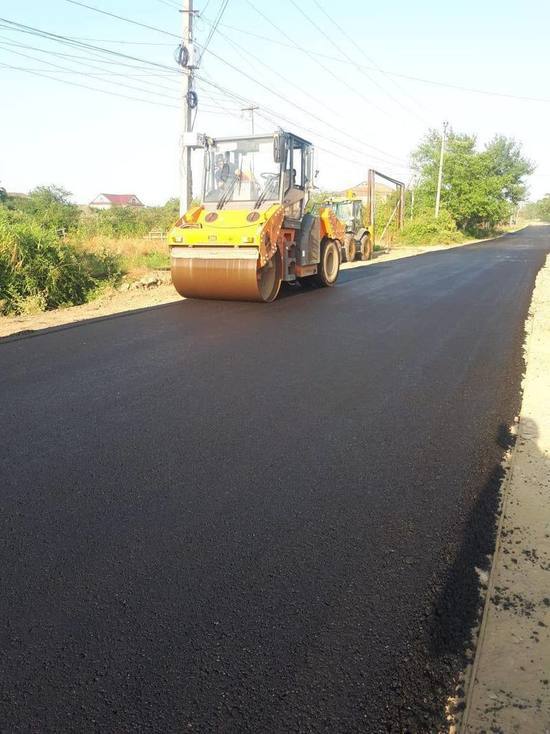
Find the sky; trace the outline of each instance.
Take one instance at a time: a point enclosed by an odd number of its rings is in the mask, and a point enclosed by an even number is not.
[[[316,145],[317,186],[331,191],[350,187],[364,180],[370,167],[407,183],[411,180],[410,154],[426,132],[447,120],[455,131],[475,134],[481,147],[497,133],[515,138],[538,168],[528,181],[532,200],[550,191],[550,148],[548,138],[550,108],[548,32],[550,25],[550,4],[545,0],[464,0],[454,4],[431,0],[380,2],[349,0],[341,4],[320,0],[229,0],[219,25],[201,59],[197,87],[199,103],[194,129],[214,137],[250,133],[250,114],[241,109],[254,103],[256,132],[272,132],[279,127],[296,132]],[[181,78],[174,57],[182,24],[179,0],[82,0],[85,4],[158,29],[147,29],[62,0],[1,0],[0,13],[0,184],[9,191],[25,192],[39,185],[57,184],[68,190],[76,203],[88,203],[99,193],[136,193],[147,205],[161,204],[178,193],[181,122]],[[223,0],[196,0],[195,39],[202,49]],[[83,49],[38,36],[33,28],[95,46]],[[196,155],[195,188],[199,189],[199,161]],[[32,28],[17,30],[15,22]],[[482,94],[456,87],[492,92]]]

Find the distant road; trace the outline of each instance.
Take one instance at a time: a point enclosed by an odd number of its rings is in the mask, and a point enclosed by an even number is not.
[[[536,274],[550,248],[550,227],[537,227],[487,243],[346,271],[335,289],[294,292],[270,305],[185,301],[0,343],[0,620],[1,624],[0,723],[1,732],[253,732],[434,732],[441,726],[445,700],[460,667],[464,641],[476,615],[476,571],[490,547],[501,447],[519,405],[524,323]]]

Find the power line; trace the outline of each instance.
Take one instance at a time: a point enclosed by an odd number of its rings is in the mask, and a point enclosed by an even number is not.
[[[25,44],[16,43],[5,40],[6,36],[0,36],[0,39],[4,39],[4,50],[12,51],[10,49],[6,49],[5,46],[13,46],[24,49],[37,51],[40,53],[71,60],[70,61],[86,68],[94,69],[112,76],[117,76],[125,78],[134,78],[146,76],[161,76],[158,72],[154,73],[150,72],[146,74],[120,74],[112,71],[106,72],[104,68],[90,63],[90,57],[77,56],[73,54],[67,54]],[[100,64],[115,65],[132,69],[136,69],[141,71],[144,67],[131,65],[96,57],[91,57],[95,61]],[[169,87],[159,84],[158,81],[149,82],[142,78],[142,83],[172,92],[177,90],[173,87]],[[42,59],[38,60],[45,63]]]
[[[176,38],[180,40],[178,35],[164,29],[142,23],[126,17],[89,5],[78,0],[64,0],[67,2],[74,5],[129,23],[133,25],[157,32]],[[215,32],[217,27],[221,20],[230,0],[222,0],[220,8],[205,43],[199,59],[199,63]]]
[[[26,72],[44,78],[82,88],[107,94],[113,96],[165,107],[169,107],[173,109],[180,109],[178,104],[171,105],[152,100],[144,99],[122,94],[118,94],[107,90],[61,79],[57,76],[53,74],[44,73],[40,70],[17,66],[0,62],[0,67],[21,72]],[[239,111],[230,109],[223,107],[214,100],[214,106],[202,105],[202,108],[210,114],[224,115],[230,115],[240,119]],[[74,70],[71,70],[69,73],[81,74],[86,73]],[[62,73],[62,71],[57,71],[56,74]],[[177,97],[172,98],[177,102]],[[142,90],[147,92],[149,90]]]
[[[355,63],[353,64],[359,68],[383,74],[388,76],[435,86],[444,87],[467,93],[507,98],[522,101],[528,101],[542,103],[550,103],[550,98],[527,96],[472,87],[412,75],[385,69],[381,67]],[[342,58],[309,49],[291,40],[288,44],[279,40],[228,24],[222,23],[221,26],[229,30],[293,50],[297,49],[306,54],[342,64],[349,65],[348,61]],[[282,31],[266,18],[280,33]],[[259,12],[252,4],[253,9]]]
[[[468,93],[512,99],[519,101],[527,101],[550,104],[550,98],[538,97],[530,95],[521,95],[466,86],[402,73],[375,66],[371,67],[353,62],[359,68],[384,74],[388,76],[440,87],[448,88]],[[293,49],[297,49],[312,57],[318,56],[335,62],[349,64],[347,60],[313,51],[298,44],[275,24],[248,0],[248,4],[280,33],[287,38],[290,42],[286,44],[278,40],[230,25],[220,23],[221,26],[262,40]],[[118,19],[168,35],[179,39],[179,36],[164,29],[146,25],[133,20],[104,11],[74,0],[65,1],[114,17]],[[0,21],[14,25],[23,26],[7,19],[0,18]],[[332,73],[330,69],[321,64],[322,68],[329,73]],[[108,49],[102,49],[107,53],[117,53]]]
[[[346,119],[346,116],[337,110],[327,107],[326,102],[311,94],[308,90],[298,86],[291,80],[276,71],[259,57],[248,50],[247,54],[259,64],[273,73],[281,81],[297,90],[300,94],[310,99],[325,112],[329,111],[342,119]],[[217,33],[223,38],[234,48],[238,51],[242,49],[226,35],[220,31]],[[332,127],[346,137],[357,141],[356,137],[347,133],[340,128],[332,125],[329,122],[328,126]],[[285,96],[287,102],[291,101]],[[327,124],[323,120],[323,124]],[[311,116],[311,112],[308,114]]]
[[[0,62],[0,68],[4,68],[16,71],[29,73],[33,75],[78,87],[134,101],[144,102],[158,106],[169,107],[173,109],[179,109],[179,104],[172,105],[122,94],[118,94],[107,90],[61,79],[56,75],[44,73],[40,70],[17,66]],[[229,109],[220,105],[214,100],[214,106],[202,105],[202,108],[210,114],[223,115],[230,115],[240,119],[239,111]],[[73,70],[67,73],[83,74],[83,72]],[[56,74],[62,73],[61,71],[57,71]],[[173,98],[177,101],[177,97]]]
[[[323,29],[293,0],[289,0],[293,5],[317,30],[321,32],[343,57],[353,65],[366,78],[387,96],[396,104],[408,113],[412,114],[424,124],[428,126],[431,125],[414,110],[404,105],[402,101],[397,98],[385,87],[377,81],[366,71],[356,64],[355,60],[342,48],[333,39],[331,33],[324,33]],[[316,0],[315,2],[328,19],[331,24],[335,26],[344,34],[347,40],[349,34],[345,34],[342,28],[324,10]]]
[[[207,48],[208,44],[214,33],[228,4],[229,0],[222,0],[222,4],[216,18],[213,22],[211,30],[205,44],[202,48],[201,57],[206,52],[235,71],[264,89],[269,93],[287,102],[287,98],[283,95],[272,89],[254,77]],[[66,2],[115,18],[119,20],[150,29],[173,36],[175,35],[170,32],[160,28],[143,24],[132,19],[99,9],[93,6],[80,2],[80,0],[66,0]],[[399,159],[398,157],[373,145],[360,143],[371,149],[391,158]],[[298,104],[294,103],[294,106],[305,114],[311,117],[311,112]],[[340,133],[342,132],[340,128],[329,123],[325,122],[323,124],[334,129]],[[247,0],[251,6],[264,17],[267,18],[262,12],[258,10]]]
[[[82,70],[72,69],[64,69],[58,67],[59,70],[55,73],[61,73],[87,76],[96,78],[109,77],[120,77],[139,80],[143,77],[155,76],[157,75],[152,73],[146,74],[136,75],[118,74],[111,71],[107,71],[91,74],[88,72]],[[44,71],[44,67],[42,66],[35,68],[27,68],[24,70],[33,71]],[[141,90],[148,93],[154,93],[146,89]],[[7,50],[4,46],[0,45],[0,49]],[[48,62],[40,60],[43,64]],[[142,83],[148,83],[144,79]],[[177,99],[177,97],[172,97],[173,99]]]
[[[111,56],[148,65],[175,73],[179,73],[179,71],[169,66],[130,55],[96,46],[67,37],[15,22],[4,18],[0,18],[1,22],[7,23],[21,32],[37,36],[75,47],[107,54]],[[372,154],[368,154],[358,149],[347,145],[314,130],[282,116],[278,112],[274,112],[265,107],[262,107],[272,114],[275,119],[280,119],[296,127],[301,127],[305,130],[342,148],[350,150],[358,155],[367,155],[396,167],[396,164]],[[209,81],[203,78],[204,82],[213,86],[223,93],[228,94],[246,104],[250,104],[251,100],[241,95],[237,95],[215,83]],[[93,87],[85,87],[114,96],[123,96]],[[57,80],[75,86],[85,86],[65,80]],[[51,79],[57,79],[50,75],[41,75]],[[155,102],[144,100],[154,104]],[[132,100],[137,98],[128,97]],[[137,101],[145,101],[140,99]]]
[[[90,38],[92,37],[81,37],[75,36],[73,40],[89,41],[96,42],[117,44],[132,45],[157,46],[168,47],[173,47],[173,42],[155,42],[137,41],[133,41],[118,39]]]
[[[183,73],[171,66],[129,55],[124,53],[82,42],[66,36],[45,31],[35,27],[29,26],[5,19],[0,17],[0,22],[6,23],[14,27],[15,30],[27,34],[40,37],[74,47],[98,52],[140,63],[144,63],[154,67],[178,73]]]
[[[118,93],[84,84],[69,81],[64,79],[60,79],[52,74],[48,74],[25,68],[11,65],[0,62],[0,68],[4,68],[27,73],[68,85],[98,92],[112,96],[129,100],[148,103],[156,106],[169,107],[173,109],[179,109],[179,105],[173,105],[123,94]],[[353,163],[357,164],[357,160],[345,157],[321,146],[315,146],[320,150]],[[211,114],[229,114],[236,117],[239,115],[226,109],[221,112],[216,108],[206,110]],[[278,120],[266,116],[262,114],[260,116],[269,122],[274,122],[278,125]]]
[[[97,75],[86,71],[77,71],[36,57],[22,52],[11,49],[6,49],[4,46],[0,45],[2,49],[19,56],[45,64],[54,68],[65,72],[69,71],[70,72],[81,74],[90,78],[97,78]],[[154,91],[134,86],[130,84],[126,84],[126,88],[141,92],[148,94],[152,94],[173,100],[178,100],[173,94],[169,95],[162,92]],[[113,84],[119,86],[118,82],[105,79],[104,82],[109,84]]]
[[[388,115],[386,111],[351,85],[347,80],[339,76],[329,67],[324,64],[306,49],[296,44],[290,36],[282,29],[273,22],[269,17],[253,4],[250,0],[246,0],[247,4],[279,33],[293,44],[293,48],[300,50],[310,58],[327,73],[349,89],[357,96],[365,101],[369,106],[374,108],[383,114]]]
[[[158,0],[156,1],[167,6],[173,9],[179,10],[179,6],[175,3],[170,1],[171,0]]]
[[[299,128],[320,138],[334,144],[338,147],[346,149],[360,156],[370,156],[370,158],[402,170],[409,170],[409,166],[402,166],[372,154],[339,142],[333,138],[329,138],[325,134],[304,125],[281,115],[281,113],[270,109],[263,104],[257,114],[278,127],[282,121],[287,123],[294,128]],[[216,82],[206,78],[204,72],[196,77],[202,83],[213,87],[238,103],[242,105],[257,104],[251,100],[222,86]],[[355,164],[357,164],[357,158],[352,159],[316,144],[316,148],[327,152],[336,157],[340,156],[343,159]],[[268,112],[269,117],[263,113]]]
[[[209,49],[207,52],[222,63],[228,66],[235,71],[264,89],[271,94],[279,98],[284,102],[288,102],[288,98],[284,95],[270,88],[270,87],[228,61]],[[359,142],[363,145],[382,154],[395,158],[399,160],[396,156],[372,145]],[[308,116],[312,116],[312,113],[308,110],[300,105],[293,103],[294,107]],[[341,134],[341,128],[340,128],[328,122],[324,121],[323,124],[334,129]]]
[[[226,9],[229,2],[229,0],[222,0],[217,16],[212,24],[208,35],[203,46],[198,62],[199,64],[213,37],[216,31]]]
[[[409,170],[409,166],[403,166],[399,164],[380,157],[366,151],[354,148],[329,137],[325,134],[304,125],[303,124],[284,116],[279,112],[262,105],[259,109],[268,113],[277,126],[282,122],[287,123],[294,129],[301,129],[319,138],[329,141],[338,147],[346,149],[358,155],[374,159],[391,166],[405,170]],[[204,83],[217,89],[231,98],[242,104],[259,104],[255,102],[221,86],[214,81],[206,79],[203,75],[196,78]],[[315,146],[322,150],[327,150],[318,145]],[[357,163],[356,159],[352,162]],[[261,112],[257,113],[262,116]]]
[[[316,143],[314,149],[322,151],[327,154],[339,160],[344,160],[359,167],[363,167],[361,163],[355,158],[351,158],[345,155],[343,155],[339,152],[337,153],[332,149],[326,148]],[[278,124],[277,120],[262,113],[258,111],[258,115],[268,122],[272,124]],[[398,166],[393,166],[396,168],[402,170],[409,170],[407,169],[402,169]]]
[[[148,68],[149,61],[142,60],[139,66],[103,57],[97,53],[93,55],[85,56],[70,54],[21,43],[19,43],[9,40],[5,40],[5,45],[39,51],[52,56],[78,60],[88,62],[91,60],[102,64],[111,65],[128,68],[133,70],[142,71]],[[179,75],[179,69],[169,67],[165,70],[160,70],[155,74],[149,71],[149,75],[168,76],[170,73]],[[6,36],[0,37],[6,39]],[[68,47],[73,48],[73,46]]]
[[[384,73],[392,75],[401,78],[436,86],[448,88],[464,92],[477,94],[487,96],[506,98],[524,102],[527,101],[542,103],[550,103],[550,98],[537,97],[513,94],[467,87],[446,82],[437,81],[400,73],[385,71]]]
[[[74,47],[81,48],[101,53],[105,52],[109,55],[135,61],[142,65],[158,67],[170,73],[181,75],[179,69],[157,64],[148,60],[119,53],[106,49],[76,42],[71,38],[61,36],[20,24],[4,19],[4,22],[16,25],[19,31]],[[178,105],[163,105],[159,102],[120,94],[116,94],[108,90],[72,82],[68,82],[52,74],[46,74],[41,71],[7,64],[1,64],[5,68],[21,71],[45,78],[83,88],[129,99],[172,107],[178,109]],[[100,68],[89,64],[89,58],[67,54],[24,44],[10,43],[12,45],[28,49],[29,48],[44,53],[71,59],[84,59],[90,68]],[[57,73],[83,73],[76,70],[70,70],[66,67],[62,67],[26,54],[21,54],[27,57],[49,65],[54,66],[58,69]],[[117,64],[134,69],[142,69],[142,67],[102,58],[97,58],[98,63],[107,64]],[[238,117],[237,113],[222,107],[225,113]],[[219,115],[219,110],[214,110],[203,104],[204,109],[211,113],[215,111]],[[151,90],[140,90],[149,94]],[[89,76],[99,76],[90,74]]]
[[[88,5],[77,0],[64,0],[68,3],[88,9],[113,18],[127,22],[140,27],[174,37],[180,40],[180,36],[160,28],[139,22],[93,6]]]
[[[324,8],[318,0],[313,1],[319,9],[325,16],[331,24],[337,28],[345,39],[351,43],[376,69],[382,73],[415,104],[420,107],[419,102],[415,99],[400,85],[393,79],[386,74],[375,61],[375,60],[366,53],[364,49],[355,39],[352,34],[347,33],[333,16],[329,15],[328,11]],[[386,94],[393,100],[407,110],[408,108],[404,105],[387,90],[385,90]],[[345,57],[352,61],[350,57],[343,51],[340,51]],[[362,69],[357,64],[357,68]],[[421,117],[424,122],[427,122]]]
[[[23,67],[19,67],[3,63],[0,62],[0,67],[32,74],[36,76],[57,81],[64,84],[99,92],[112,96],[146,103],[158,106],[168,107],[178,109],[178,106],[165,103],[131,96],[119,93],[111,92],[111,91],[63,79],[59,79],[58,77],[40,72],[27,70]]]
[[[304,125],[283,115],[279,112],[271,110],[264,105],[260,105],[260,109],[270,114],[273,120],[278,124],[282,121],[289,124],[296,129],[300,128],[305,131],[317,137],[328,141],[341,148],[346,149],[358,155],[371,158],[392,166],[405,170],[409,170],[408,166],[403,166],[365,151],[353,147],[329,137],[325,134]],[[197,75],[197,79],[223,92],[225,92],[234,99],[242,103],[253,104],[259,104],[252,100],[248,99],[226,89],[215,82],[205,79],[204,76]],[[319,146],[317,148],[324,149]],[[357,159],[353,162],[357,163]],[[263,114],[257,113],[261,116]]]
[[[265,62],[258,56],[254,54],[247,48],[247,55],[249,56],[262,66],[270,71],[282,81],[287,84],[295,88],[303,95],[310,99],[318,105],[322,107],[326,110],[326,103],[320,100],[309,92],[308,90],[297,86],[295,82],[282,75],[279,71],[274,70],[270,65]],[[218,35],[238,51],[242,52],[242,48],[228,36],[222,32],[218,30]],[[344,115],[335,111],[340,117],[344,118]]]
[[[167,79],[168,75],[180,74],[176,69],[169,70],[150,71],[146,65],[135,66],[135,65],[95,56],[81,56],[73,54],[69,54],[42,48],[41,47],[5,41],[4,46],[13,46],[34,51],[58,58],[66,59],[83,67],[95,69],[113,76],[120,76],[126,78],[141,78],[146,76]],[[94,64],[90,64],[90,59],[100,64],[110,66],[115,66],[115,68],[125,68],[138,73],[129,73],[119,74]],[[171,87],[160,84],[158,81],[150,82],[143,79],[141,83],[151,85],[157,88],[175,92],[177,91],[176,87]]]

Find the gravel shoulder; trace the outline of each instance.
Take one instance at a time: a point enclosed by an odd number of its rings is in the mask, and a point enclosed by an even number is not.
[[[550,257],[538,275],[526,330],[526,370],[523,386],[523,397],[516,444],[504,493],[502,520],[490,578],[486,604],[462,728],[464,734],[481,734],[485,732],[549,734],[550,723]]]
[[[154,271],[141,280],[131,284],[125,283],[124,290],[112,288],[104,295],[86,304],[34,314],[4,317],[0,316],[0,339],[10,336],[27,334],[33,332],[83,321],[165,304],[181,300],[170,281],[170,273],[166,271]],[[467,242],[459,245],[414,246],[399,246],[386,253],[380,251],[372,261],[348,263],[342,265],[342,270],[367,267],[393,260],[459,247],[473,242]]]

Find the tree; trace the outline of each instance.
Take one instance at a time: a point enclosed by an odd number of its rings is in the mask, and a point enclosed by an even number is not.
[[[545,197],[537,202],[536,210],[537,216],[541,221],[550,222],[550,194],[546,194]]]
[[[167,230],[171,228],[179,218],[179,199],[175,197],[169,199],[160,210],[159,215],[159,226],[164,229]]]
[[[546,222],[550,222],[550,193],[547,193],[543,198],[535,202],[528,202],[522,209],[521,213],[524,218],[529,219],[540,220]]]
[[[43,226],[57,230],[69,231],[75,229],[78,224],[80,216],[80,211],[77,206],[70,202],[71,193],[56,185],[40,186],[32,190],[26,198],[20,200],[19,208],[29,214]]]
[[[446,145],[442,194],[442,205],[452,216],[460,229],[470,231],[482,228],[489,228],[509,218],[514,208],[527,195],[524,179],[533,169],[531,162],[524,158],[519,144],[503,136],[497,136],[481,151],[477,150],[475,136],[450,131]],[[417,197],[420,212],[434,207],[441,140],[440,133],[431,130],[413,154],[412,161],[419,178]]]

